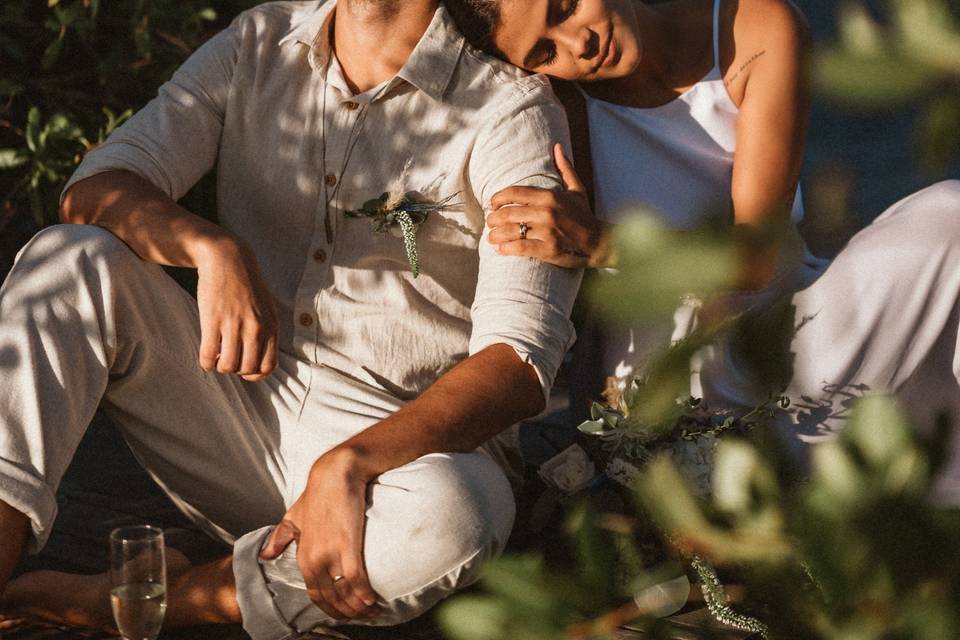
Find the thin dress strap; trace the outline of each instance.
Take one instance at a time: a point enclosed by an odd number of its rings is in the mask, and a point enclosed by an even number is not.
[[[719,21],[721,5],[722,0],[714,0],[713,25],[713,40],[714,62],[714,68],[719,71],[721,62],[720,57],[720,36]]]

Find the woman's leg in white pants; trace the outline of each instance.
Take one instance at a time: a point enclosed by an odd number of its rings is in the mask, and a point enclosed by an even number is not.
[[[947,181],[931,186],[896,203],[852,239],[818,279],[794,295],[797,331],[792,343],[793,376],[786,393],[793,399],[791,428],[794,436],[807,444],[831,437],[842,428],[854,400],[868,392],[896,393],[921,428],[927,427],[938,411],[947,410],[960,419],[960,353],[958,349],[958,324],[960,320],[960,181]],[[719,389],[735,357],[727,351],[704,369],[712,390]],[[960,456],[954,455],[945,475],[960,478]],[[960,502],[960,484],[956,484],[955,500]]]

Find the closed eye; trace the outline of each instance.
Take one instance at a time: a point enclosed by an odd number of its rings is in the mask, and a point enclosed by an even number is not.
[[[548,48],[544,52],[544,57],[540,63],[540,66],[549,66],[553,64],[557,60],[558,56],[558,52],[555,44],[551,42]]]
[[[558,56],[556,44],[551,40],[542,37],[525,57],[522,64],[524,68],[532,69],[543,66],[548,66],[554,63]],[[555,26],[561,24],[573,16],[579,7],[580,0],[567,0],[565,6],[563,1],[549,0],[547,21],[550,26]]]
[[[557,48],[555,43],[548,39],[541,39],[527,55],[522,63],[525,68],[532,69],[551,64],[557,60]]]
[[[549,19],[549,23],[553,26],[561,24],[568,19],[575,13],[579,6],[579,0],[569,0],[564,7],[562,2],[558,4],[551,2],[551,9]]]

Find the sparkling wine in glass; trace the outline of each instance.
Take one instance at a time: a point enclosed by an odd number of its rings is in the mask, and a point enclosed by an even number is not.
[[[111,604],[115,622],[124,640],[156,640],[161,628],[166,608],[166,569],[163,531],[150,525],[116,528],[110,535],[111,573]]]

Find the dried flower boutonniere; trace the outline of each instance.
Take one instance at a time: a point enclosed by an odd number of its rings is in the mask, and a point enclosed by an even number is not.
[[[410,268],[414,278],[418,277],[420,267],[416,239],[417,230],[427,219],[430,213],[437,212],[460,205],[452,201],[460,194],[453,194],[435,203],[416,191],[392,191],[383,193],[380,197],[368,200],[357,210],[347,211],[345,216],[371,218],[375,232],[386,233],[398,227],[402,235]]]

